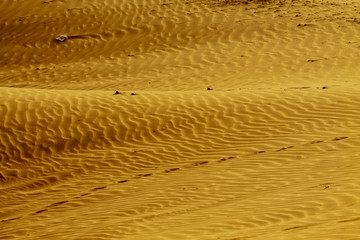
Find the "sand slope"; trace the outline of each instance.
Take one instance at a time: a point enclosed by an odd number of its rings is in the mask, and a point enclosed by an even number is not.
[[[54,0],[50,1],[4,0],[0,5],[0,239],[278,239],[360,239],[360,209],[360,109],[359,105],[360,53],[360,3],[353,1],[274,1],[270,3],[259,1],[208,1],[204,0],[178,1]],[[64,43],[53,40],[62,33],[71,37]]]

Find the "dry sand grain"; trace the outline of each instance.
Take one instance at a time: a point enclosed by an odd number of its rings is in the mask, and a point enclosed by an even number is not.
[[[223,240],[258,239],[360,239],[360,95],[360,2],[355,0],[288,0],[284,1],[206,0],[1,0],[0,5],[0,239],[53,239],[57,240],[86,239],[166,240],[175,239]],[[56,40],[61,34],[69,37],[62,42]]]

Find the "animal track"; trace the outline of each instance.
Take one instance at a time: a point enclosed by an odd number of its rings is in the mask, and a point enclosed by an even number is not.
[[[354,218],[345,220],[337,221],[340,223],[352,222],[356,221],[360,221],[360,217],[358,217]]]
[[[228,160],[236,158],[232,156],[231,157],[225,158],[223,158],[217,161],[218,162],[222,162]]]
[[[175,171],[180,170],[180,168],[173,168],[171,169],[163,171],[166,173],[169,173]]]
[[[310,225],[306,225],[302,226],[298,226],[290,227],[283,230],[285,231],[289,231],[291,230],[302,229],[300,230],[308,228]]]
[[[148,174],[142,174],[136,175],[139,177],[147,177],[153,175],[150,173]]]
[[[36,215],[46,211],[48,211],[48,209],[44,209],[40,210],[34,213],[33,215]]]
[[[339,138],[334,138],[333,141],[337,141],[349,138],[347,137],[337,137]]]
[[[54,203],[49,206],[55,207],[63,204],[69,202],[67,201],[63,201],[55,203]]]
[[[4,220],[1,220],[0,222],[7,222],[17,220],[21,218],[22,217],[17,217],[15,218],[8,219]]]
[[[93,188],[92,191],[95,191],[107,188],[106,186],[102,187]]]
[[[197,166],[209,163],[208,161],[202,161],[204,162],[200,162],[192,164],[193,166]]]
[[[70,201],[64,200],[66,201],[62,201],[54,203],[50,205],[48,206],[50,207],[40,210],[39,210],[32,214],[33,215],[37,215],[46,211],[48,211],[48,208],[51,208],[56,207],[69,202]],[[18,217],[17,219],[19,219]]]
[[[283,147],[277,150],[274,151],[277,152],[289,149],[289,148],[293,148],[296,146],[290,146],[286,147]],[[315,141],[311,141],[310,144],[317,144],[325,142],[325,140],[313,140]],[[347,137],[338,137],[331,140],[333,141],[337,141],[349,138]],[[266,151],[259,151],[256,153],[263,153]]]
[[[47,211],[52,208],[65,204],[69,202],[69,200],[65,200],[63,201],[62,201],[50,204],[47,208],[42,209],[35,212],[31,215],[37,215]],[[199,161],[201,162],[196,162],[189,165],[188,166],[192,167],[196,167],[210,163],[209,161]],[[153,173],[147,173],[143,174],[139,174],[134,176],[134,179],[140,179],[138,178],[153,176]],[[19,217],[11,218],[10,219],[0,220],[0,223],[4,223],[6,222],[18,220],[22,218],[22,216]],[[167,170],[164,170],[163,173],[169,173],[177,171],[181,170],[180,169],[179,167],[175,167]],[[273,151],[278,152],[283,151],[292,148],[297,147],[295,146],[287,146]],[[231,156],[226,158],[222,158],[216,161],[217,162],[223,162],[237,157]],[[91,189],[92,192],[105,189],[107,188],[107,186],[103,186],[101,187],[96,187]],[[343,140],[348,138],[350,137],[337,137],[330,140],[333,141],[338,141]],[[310,144],[317,144],[325,142],[325,140],[315,140],[310,142]],[[79,198],[87,196],[91,194],[92,193],[88,192],[79,195],[73,198]],[[119,183],[125,183],[131,181],[129,180],[120,180],[116,182]],[[259,151],[255,152],[257,154],[262,154],[268,152],[264,150]],[[284,230],[290,230],[294,229],[302,227],[301,226],[299,227],[294,227],[286,229]],[[327,185],[323,187],[326,189],[330,187]],[[355,219],[355,221],[357,220],[359,219]]]
[[[118,183],[124,183],[130,181],[128,180],[122,180],[118,181]]]
[[[280,149],[276,150],[276,152],[285,150],[291,148],[296,147],[294,146],[289,146],[287,147],[283,147]]]

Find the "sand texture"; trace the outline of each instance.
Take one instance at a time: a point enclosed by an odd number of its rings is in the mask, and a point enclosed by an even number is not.
[[[360,238],[360,1],[352,0],[142,0],[0,0],[0,240],[51,240],[191,240],[300,240],[354,240]],[[68,36],[63,42],[55,40],[61,35]]]

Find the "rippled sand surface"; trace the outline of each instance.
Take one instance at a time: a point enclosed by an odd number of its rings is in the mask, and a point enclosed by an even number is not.
[[[49,0],[1,0],[0,5],[0,239],[69,240],[99,239],[154,240],[235,240],[360,239],[360,2],[355,0],[268,0]],[[63,43],[55,39],[61,35],[68,36]]]

